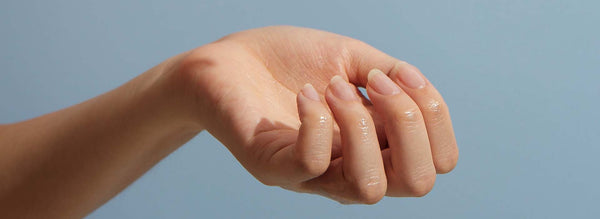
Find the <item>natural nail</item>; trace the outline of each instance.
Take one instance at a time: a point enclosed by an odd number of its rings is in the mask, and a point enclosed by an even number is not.
[[[331,79],[330,84],[331,90],[334,95],[335,96],[343,100],[356,100],[357,98],[353,90],[347,82],[339,76],[336,75]]]
[[[415,67],[414,67],[407,63],[404,63],[403,66],[397,67],[398,71],[397,72],[397,76],[400,81],[406,86],[413,89],[418,89],[423,88],[426,84],[426,82],[422,76]]]
[[[378,93],[382,94],[383,95],[393,95],[401,92],[400,87],[394,83],[391,79],[380,70],[378,69],[374,69],[369,72],[368,77],[368,85],[372,88]]]
[[[301,91],[304,96],[312,100],[316,101],[320,101],[319,96],[317,92],[313,86],[309,83],[308,83],[306,84],[305,84]]]

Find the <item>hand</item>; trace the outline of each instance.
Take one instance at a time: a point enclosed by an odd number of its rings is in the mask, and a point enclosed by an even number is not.
[[[177,70],[189,84],[203,115],[204,127],[227,147],[247,170],[265,185],[276,185],[294,191],[320,194],[344,203],[376,203],[384,196],[423,196],[432,189],[437,173],[445,173],[454,168],[458,158],[458,151],[447,107],[437,90],[414,66],[395,59],[357,40],[317,30],[293,27],[268,27],[235,33],[215,42],[189,52],[181,62]],[[355,86],[365,86],[371,101],[362,96]]]

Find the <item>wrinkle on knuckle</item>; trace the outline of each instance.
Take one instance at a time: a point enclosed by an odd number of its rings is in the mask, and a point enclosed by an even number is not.
[[[377,170],[374,169],[369,171],[369,175],[363,178],[352,183],[352,187],[354,190],[356,202],[364,204],[374,204],[381,200],[385,194],[387,187],[385,180],[386,180],[384,176],[383,178],[379,175]]]
[[[311,180],[300,183],[301,187],[305,188],[304,191],[311,193],[320,195],[336,201],[342,204],[347,205],[352,204],[356,204],[356,201],[351,196],[353,191],[350,184],[346,182],[341,183],[337,181],[324,180],[326,181],[319,180],[316,184],[314,180]]]
[[[421,197],[426,195],[432,190],[435,183],[436,173],[428,170],[424,171],[419,171],[412,176],[405,179],[406,190],[409,196],[414,197]]]
[[[370,116],[366,109],[356,108],[348,108],[346,113],[337,117],[338,124],[340,125],[340,128],[345,128],[349,131],[360,133],[360,137],[361,141],[365,142],[369,142],[373,136],[372,135],[374,132],[374,124],[373,120]]]
[[[374,204],[378,202],[382,199],[385,194],[385,189],[381,188],[380,184],[375,184],[377,185],[367,185],[359,186],[357,190],[356,191],[357,195],[356,196],[357,200],[355,200],[359,203],[366,204]]]
[[[423,109],[423,113],[428,117],[428,121],[430,121],[436,124],[442,123],[442,122],[446,120],[446,116],[447,108],[446,104],[442,101],[441,101],[434,99],[429,100]]]
[[[373,137],[371,133],[373,131],[370,127],[372,126],[369,121],[365,118],[364,117],[359,120],[358,125],[359,131],[360,129],[361,141],[364,143],[368,143],[372,141],[372,137]]]
[[[311,134],[310,138],[313,138],[310,142],[312,150],[302,150],[302,152],[295,151],[295,159],[297,162],[296,167],[297,165],[298,170],[306,175],[313,176],[318,176],[324,173],[328,168],[330,160],[330,150],[320,150],[328,147],[331,143],[332,139],[331,120],[330,116],[323,114],[317,114],[312,122],[314,122],[315,130]]]
[[[323,115],[320,115],[317,122],[318,124],[316,132],[316,136],[314,136],[317,140],[315,144],[319,145],[320,146],[325,146],[325,144],[331,144],[330,142],[332,137],[331,135],[332,131],[332,127],[331,118],[327,116]]]
[[[449,159],[444,159],[446,160],[440,160],[440,161],[436,163],[436,172],[439,174],[443,174],[448,173],[452,171],[456,165],[456,162]]]
[[[440,149],[443,151],[436,154],[435,153],[434,160],[437,173],[447,173],[451,171],[456,165],[458,161],[458,151],[451,146],[448,146],[443,149]]]
[[[414,107],[413,108],[409,108],[395,113],[393,115],[393,121],[400,124],[404,124],[408,126],[415,126],[419,124],[420,124],[423,119],[423,116],[419,109],[420,108]]]
[[[320,109],[312,107],[304,107],[306,108],[301,111],[301,115],[300,120],[303,123],[309,122],[310,123],[315,123],[324,124],[331,119]]]
[[[432,153],[437,173],[447,173],[451,171],[456,166],[458,159],[459,155],[459,151],[456,142],[453,135],[447,135],[432,139],[431,143],[432,147]]]
[[[332,120],[331,115],[330,115],[327,113],[322,113],[318,115],[318,120],[319,128],[322,129],[329,128],[331,126],[332,122]]]
[[[327,154],[317,153],[312,153],[314,154],[309,154],[303,158],[299,158],[297,162],[297,167],[298,171],[310,177],[314,177],[322,175],[327,169],[329,165],[329,162]]]

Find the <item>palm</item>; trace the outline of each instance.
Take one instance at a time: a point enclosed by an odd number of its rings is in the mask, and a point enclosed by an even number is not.
[[[318,193],[340,201],[355,200],[369,203],[379,200],[381,192],[394,196],[413,196],[429,190],[433,184],[431,173],[433,166],[429,149],[422,148],[430,146],[425,135],[416,136],[420,148],[417,152],[404,153],[399,145],[413,137],[403,139],[395,138],[396,162],[404,167],[395,171],[391,169],[390,151],[380,145],[387,145],[388,140],[385,135],[383,116],[373,113],[371,103],[363,98],[361,115],[336,117],[337,122],[346,121],[341,136],[338,126],[329,124],[325,135],[314,132],[312,139],[328,139],[327,142],[299,143],[303,135],[297,101],[298,93],[306,83],[312,84],[320,95],[321,103],[320,115],[331,116],[323,106],[331,100],[324,97],[330,80],[336,74],[355,84],[363,86],[367,83],[366,73],[373,67],[388,71],[396,70],[399,61],[357,40],[330,33],[309,29],[290,27],[272,27],[246,31],[227,36],[201,51],[199,56],[211,56],[210,60],[198,61],[191,57],[191,63],[204,63],[202,68],[190,67],[191,71],[201,93],[207,94],[207,101],[204,105],[213,105],[208,109],[215,118],[207,118],[209,122],[207,129],[229,149],[246,169],[265,184],[277,185],[296,191]],[[405,99],[407,107],[425,107],[428,100],[442,100],[436,90],[431,86],[420,93],[414,93],[417,103]],[[443,143],[453,136],[449,120],[444,120],[439,127],[440,133],[434,140]],[[354,126],[356,118],[363,118],[362,124],[369,133],[369,142],[358,143],[355,137],[365,135]],[[430,122],[441,121],[436,115],[447,117],[447,110],[437,111],[425,116]],[[423,125],[411,125],[406,136],[427,132]],[[298,145],[326,145],[302,151],[304,160],[296,157]],[[402,112],[383,108],[391,118],[402,118]],[[411,180],[413,174],[423,175],[414,169],[427,169],[427,173],[422,176],[416,176],[420,181]],[[449,149],[456,150],[455,143],[450,140]],[[452,159],[447,166],[453,167],[457,159]],[[391,183],[386,193],[386,180]],[[313,116],[311,122],[320,119]],[[403,124],[392,124],[392,128]],[[393,172],[383,173],[383,164],[386,171]],[[450,151],[450,157],[457,153]],[[396,136],[404,135],[401,131]],[[196,69],[212,69],[204,71]],[[368,153],[363,155],[361,150]]]
[[[248,162],[242,162],[247,169],[260,179],[259,172],[252,169],[264,169],[266,165],[260,165],[270,159],[273,154],[285,147],[294,145],[298,136],[298,129],[300,125],[296,101],[296,95],[305,83],[311,83],[322,95],[331,77],[335,75],[347,76],[346,70],[350,60],[347,47],[352,40],[345,37],[325,32],[296,28],[268,28],[267,31],[248,31],[228,36],[221,42],[227,46],[229,53],[225,55],[232,60],[240,60],[219,70],[226,74],[213,75],[200,81],[207,82],[219,81],[218,85],[211,84],[220,88],[228,88],[220,94],[216,94],[219,103],[218,110],[228,123],[227,132],[235,132],[239,139],[230,143],[225,139],[221,139],[239,160]],[[339,140],[339,136],[334,142],[332,154],[334,158],[341,154]],[[219,133],[212,133],[218,137]]]
[[[347,47],[352,43],[351,39],[341,36],[325,32],[295,28],[273,28],[265,32],[258,32],[248,31],[228,36],[223,40],[250,46],[244,47],[238,47],[235,53],[231,53],[235,59],[245,60],[229,67],[228,74],[219,75],[228,78],[227,83],[220,86],[231,88],[236,95],[229,96],[222,100],[224,107],[227,116],[240,118],[233,121],[237,131],[241,130],[240,136],[245,136],[244,140],[253,142],[246,147],[258,153],[263,153],[262,148],[271,150],[291,145],[296,141],[297,131],[300,124],[296,104],[296,95],[305,83],[312,83],[319,92],[323,93],[331,77],[335,75],[347,76],[346,70],[350,60]],[[263,151],[268,153],[273,151]]]

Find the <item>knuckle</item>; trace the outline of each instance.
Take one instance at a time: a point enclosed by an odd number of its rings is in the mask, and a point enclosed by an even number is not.
[[[438,156],[434,160],[437,173],[443,174],[452,171],[455,167],[458,161],[458,150],[452,149],[448,149],[452,151],[450,151]],[[455,148],[457,147],[452,147]]]
[[[333,120],[331,115],[327,112],[319,114],[318,119],[319,127],[322,129],[328,129],[323,131],[329,131],[329,130],[333,124]]]
[[[393,118],[395,122],[404,123],[415,123],[419,122],[423,120],[423,116],[418,107],[411,107],[399,112],[394,114],[394,118]]]
[[[380,189],[382,188],[374,187],[362,187],[364,188],[358,190],[357,196],[357,200],[355,200],[359,203],[373,205],[371,204],[375,204],[378,202],[383,198],[385,194],[385,190]]]
[[[358,102],[353,102],[351,103],[346,105],[341,108],[340,107],[340,112],[345,112],[342,114],[344,118],[345,117],[351,118],[356,117],[364,117],[368,115],[370,115],[368,110],[366,109],[364,105]]]
[[[428,101],[425,107],[423,107],[423,112],[428,118],[428,120],[435,122],[440,122],[444,120],[445,118],[446,113],[448,110],[447,106],[444,101],[437,100],[435,99],[430,99],[432,100]]]
[[[409,196],[414,197],[422,197],[429,193],[432,190],[435,183],[435,179],[436,177],[435,173],[428,173],[430,174],[426,174],[410,179],[409,178],[406,182],[406,190]]]
[[[329,165],[329,163],[325,155],[318,154],[318,155],[313,156],[305,158],[298,159],[297,166],[298,171],[304,175],[312,178],[313,177],[319,176],[326,172],[327,169]]]
[[[353,184],[356,196],[356,202],[364,204],[374,204],[380,201],[385,195],[387,187],[386,182],[378,176],[373,176],[363,182]]]
[[[436,172],[439,174],[445,174],[450,172],[454,169],[456,162],[453,163],[449,161],[441,161],[437,164],[436,165]]]
[[[305,122],[312,123],[317,123],[322,126],[326,125],[332,121],[331,115],[323,109],[315,108],[310,108],[312,109],[305,110],[301,113],[303,114],[300,119],[302,123],[307,123]]]

